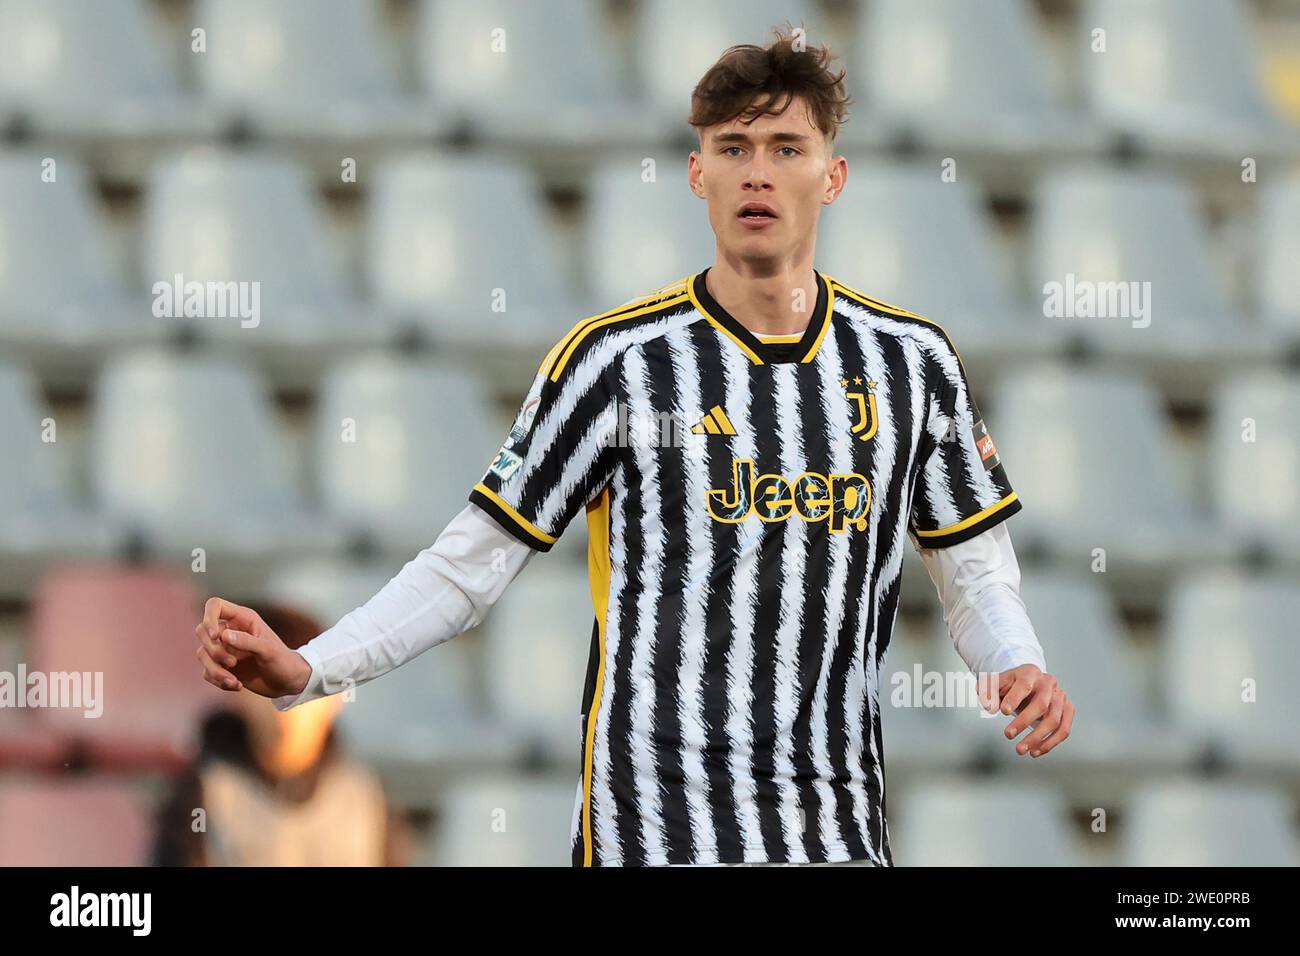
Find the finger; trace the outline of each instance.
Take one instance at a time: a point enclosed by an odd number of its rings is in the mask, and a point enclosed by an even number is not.
[[[1026,736],[1017,748],[1020,753],[1029,753],[1038,750],[1043,741],[1048,737],[1059,727],[1062,718],[1066,696],[1064,691],[1058,687],[1053,692],[1051,703],[1046,712],[1030,734]]]
[[[1044,674],[1037,682],[1033,694],[1022,708],[1018,716],[1006,729],[1007,739],[1014,739],[1028,726],[1038,720],[1046,713],[1052,702],[1052,695],[1056,687],[1055,680]],[[1023,753],[1022,745],[1016,749]]]
[[[249,655],[259,659],[265,658],[274,648],[270,638],[243,631],[231,629],[221,631],[221,642],[225,648],[241,656]]]
[[[259,618],[252,609],[230,602],[218,597],[212,597],[205,603],[204,623],[218,629],[225,624],[231,624],[243,630],[254,631]]]
[[[238,662],[237,657],[224,647],[216,637],[214,631],[205,623],[201,623],[196,626],[195,632],[203,649],[207,651],[211,658],[227,667],[234,667]]]
[[[995,672],[982,672],[976,675],[976,690],[979,703],[982,709],[990,715],[996,715],[999,711],[1001,698],[999,674]]]
[[[203,647],[198,647],[196,655],[199,659],[203,667],[203,675],[206,680],[219,688],[232,691],[239,690],[241,685],[237,678],[222,666],[216,663]]]
[[[1068,737],[1070,733],[1075,712],[1075,706],[1067,699],[1065,705],[1061,723],[1053,734],[1037,748],[1037,752],[1031,751],[1031,756],[1035,757],[1044,755]]]
[[[1003,714],[1008,715],[1016,713],[1033,690],[1033,683],[1023,677],[1019,677],[1003,695],[999,704],[999,708]]]

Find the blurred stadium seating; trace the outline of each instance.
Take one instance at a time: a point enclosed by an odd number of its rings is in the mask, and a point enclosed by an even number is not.
[[[0,649],[0,666],[104,672],[106,717],[0,709],[0,864],[126,864],[145,860],[151,800],[191,744],[198,714],[214,700],[191,655],[201,595],[298,605],[330,623],[361,603],[438,534],[487,465],[548,347],[576,322],[711,264],[707,211],[685,186],[690,87],[723,50],[793,20],[841,55],[856,102],[838,144],[851,160],[847,192],[824,213],[816,266],[854,287],[937,320],[953,335],[1025,512],[1009,524],[1025,573],[1023,593],[1048,659],[1081,711],[1072,739],[1044,762],[1016,758],[993,721],[970,711],[892,707],[885,682],[895,672],[960,670],[925,571],[908,548],[900,629],[881,679],[893,843],[899,864],[1296,864],[1300,599],[1300,8],[1280,0],[561,0],[0,0]],[[354,754],[371,762],[422,831],[423,863],[564,864],[579,760],[578,708],[593,626],[580,519],[480,627],[354,695],[339,724]],[[1047,285],[1148,282],[1151,322],[1048,315]],[[258,319],[158,315],[156,283],[258,283]]]

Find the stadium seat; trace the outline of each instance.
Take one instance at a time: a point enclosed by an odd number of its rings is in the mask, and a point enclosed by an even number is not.
[[[708,4],[687,0],[642,0],[637,9],[635,62],[640,90],[652,115],[648,118],[662,128],[664,136],[694,138],[694,132],[688,123],[693,88],[723,52],[733,45],[770,42],[773,29],[789,23],[806,25],[808,47],[830,42],[838,54],[838,46],[822,27],[817,8],[807,0],[712,0]],[[845,137],[853,136],[871,143],[877,142],[867,121],[860,120],[845,127]]]
[[[652,181],[644,181],[644,157],[629,154],[607,158],[592,173],[587,194],[584,257],[590,298],[586,311],[594,315],[704,269],[713,262],[715,243],[709,224],[707,204],[692,193],[686,181],[685,166],[658,162]]]
[[[284,562],[269,575],[265,599],[274,606],[294,608],[308,614],[324,627],[330,626],[355,608],[363,604],[389,581],[400,567],[391,560],[356,562],[337,558],[310,557]]]
[[[931,168],[851,160],[850,186],[822,214],[817,263],[826,272],[864,294],[929,318],[948,331],[977,385],[994,365],[1018,363],[1028,357],[1049,354],[1063,338],[1014,298],[1006,268],[998,257],[996,232],[980,205],[980,197],[966,180],[943,183]]]
[[[437,647],[372,682],[356,687],[340,714],[340,727],[357,754],[376,764],[405,794],[416,790],[415,780],[426,788],[430,780],[448,772],[495,764],[504,766],[518,759],[523,749],[518,738],[490,717],[475,696],[474,634],[465,634]]]
[[[437,129],[432,110],[400,91],[395,69],[395,51],[388,48],[380,18],[381,6],[364,0],[199,0],[195,20],[208,31],[208,51],[198,59],[198,75],[209,98],[225,112],[250,124],[255,133],[269,137],[311,141],[390,139],[400,141],[432,136]]]
[[[8,114],[42,139],[58,139],[72,142],[110,140],[159,144],[211,135],[217,128],[216,118],[200,99],[181,90],[173,66],[189,37],[178,33],[175,51],[164,50],[161,33],[152,22],[152,4],[139,0],[99,0],[88,5],[80,0],[3,0],[0,4],[0,120]]]
[[[329,243],[325,215],[304,172],[289,161],[268,156],[200,150],[166,161],[154,171],[143,218],[143,279],[157,297],[156,282],[175,289],[178,274],[184,283],[258,283],[240,291],[242,304],[259,306],[257,317],[217,302],[200,317],[163,318],[163,322],[191,327],[203,337],[277,360],[273,365],[320,365],[342,347],[384,340],[385,330],[368,309],[357,302],[341,276],[346,273]],[[189,300],[188,289],[170,295],[176,313],[182,312],[176,299]]]
[[[612,146],[632,139],[649,140],[642,117],[637,115],[621,91],[608,29],[602,29],[602,5],[596,0],[554,0],[543,5],[514,3],[509,0],[422,0],[416,30],[416,63],[425,91],[443,111],[484,139],[516,149],[543,146]]]
[[[877,111],[871,122],[885,123],[896,133],[949,157],[966,152],[1014,156],[1021,160],[1040,154],[1073,155],[1100,146],[1100,138],[1081,115],[1069,115],[1057,100],[1031,6],[1019,0],[986,0],[975,5],[962,0],[872,0],[863,6],[856,46],[863,51],[859,68],[850,72],[863,99]]]
[[[879,693],[886,778],[891,787],[896,784],[905,786],[918,775],[940,770],[949,771],[971,765],[981,757],[978,728],[966,721],[956,722],[947,720],[924,699],[928,677],[940,666],[942,646],[925,630],[909,631],[901,627],[908,618],[900,617],[896,623],[896,630],[879,675]],[[920,573],[927,586],[931,586],[923,568]]]
[[[98,387],[90,428],[90,460],[94,491],[101,506],[143,536],[145,545],[156,555],[193,561],[193,549],[205,548],[208,574],[230,581],[235,574],[247,575],[249,587],[265,583],[257,563],[296,553],[327,553],[343,543],[339,531],[306,505],[291,475],[286,445],[273,408],[265,396],[261,383],[244,367],[227,359],[144,351],[112,362],[105,368]]]
[[[47,409],[31,374],[0,360],[0,446],[6,450],[6,466],[0,470],[0,499],[6,503],[0,511],[0,596],[14,600],[23,599],[36,584],[42,572],[54,562],[73,558],[88,559],[113,555],[123,543],[122,529],[89,509],[75,496],[70,479],[66,430],[60,443],[60,421]]]
[[[1271,327],[1280,330],[1293,349],[1300,344],[1300,259],[1300,172],[1261,183],[1257,207],[1256,255],[1257,271],[1254,284],[1255,304],[1261,318]]]
[[[1199,739],[1217,746],[1220,757],[1230,763],[1295,781],[1300,763],[1300,742],[1294,729],[1300,724],[1300,702],[1293,691],[1300,682],[1300,656],[1297,652],[1295,623],[1300,617],[1300,591],[1291,575],[1208,570],[1181,578],[1170,595],[1162,636],[1163,650],[1162,689],[1172,713]]]
[[[574,776],[518,776],[497,775],[471,777],[454,783],[439,793],[439,811],[435,831],[422,864],[445,866],[571,866],[570,829],[576,805]]]
[[[1300,379],[1269,372],[1260,372],[1226,381],[1217,390],[1208,432],[1206,468],[1216,477],[1209,484],[1213,509],[1218,520],[1233,533],[1265,548],[1274,558],[1293,567],[1300,561]]]
[[[447,347],[526,355],[533,373],[546,353],[580,318],[560,272],[561,258],[540,197],[528,175],[516,165],[500,159],[415,155],[388,161],[375,171],[365,238],[366,270],[373,298],[393,316],[413,324]]]
[[[1013,520],[1017,548],[1053,557],[1075,572],[1091,571],[1098,549],[1104,549],[1106,573],[1099,579],[1125,601],[1158,602],[1160,588],[1176,570],[1237,554],[1238,543],[1227,537],[1192,500],[1187,476],[1177,468],[1177,457],[1156,392],[1147,384],[1119,373],[1039,367],[1009,375],[994,393],[990,428],[1009,479],[1026,506]]]
[[[85,172],[75,160],[55,156],[51,167],[42,155],[32,152],[0,152],[0,346],[14,349],[38,366],[81,361],[84,369],[87,361],[119,346],[144,341],[161,333],[157,322],[149,317],[144,297],[127,294],[109,248],[105,226],[94,203]],[[52,183],[42,179],[53,174]]]
[[[1263,327],[1247,323],[1228,296],[1190,187],[1163,173],[1147,171],[1127,172],[1084,168],[1053,173],[1040,182],[1028,239],[1030,294],[1043,312],[1043,321],[1063,327],[1111,361],[1152,376],[1167,392],[1183,399],[1204,401],[1205,382],[1232,366],[1268,357],[1277,347]],[[1096,291],[1096,303],[1090,311],[1081,293]],[[1048,308],[1059,304],[1063,315],[1048,315]],[[1111,296],[1111,289],[1130,293],[1122,297]],[[1132,292],[1141,294],[1142,310]]]
[[[30,717],[29,712],[0,711],[0,769],[17,768],[39,770],[60,770],[66,765],[69,746],[68,742]]]
[[[982,783],[955,777],[926,783],[890,796],[891,845],[897,866],[1080,866],[1080,855],[1069,828],[1068,806],[1060,792],[1037,785]]]
[[[1296,867],[1300,861],[1293,821],[1294,805],[1283,793],[1243,783],[1180,781],[1147,784],[1132,797],[1122,818],[1123,836],[1122,866],[1221,867],[1259,866]]]
[[[0,867],[60,866],[65,867],[99,867],[140,866],[148,864],[153,824],[146,799],[136,789],[108,779],[11,778],[0,781]]]
[[[1077,14],[1076,62],[1085,97],[1100,122],[1132,139],[1140,147],[1162,155],[1219,158],[1238,163],[1243,157],[1269,155],[1297,148],[1296,134],[1284,127],[1260,88],[1246,4],[1210,0],[1085,0]],[[1105,52],[1097,52],[1098,31],[1104,31]]]
[[[202,679],[202,669],[195,657],[195,627],[202,613],[196,589],[182,576],[159,569],[123,569],[108,567],[65,567],[46,576],[34,598],[28,660],[29,672],[103,675],[82,689],[81,707],[47,707],[37,714],[42,726],[81,747],[93,762],[176,768],[190,750],[199,718],[209,709],[224,702],[222,693]],[[85,696],[96,693],[99,700],[89,702]]]
[[[514,731],[526,738],[541,756],[560,767],[577,769],[583,739],[581,715],[582,698],[593,639],[595,617],[587,577],[565,565],[532,562],[509,587],[486,620],[485,672],[491,675],[487,690],[494,715],[503,719]]]
[[[334,367],[322,382],[315,428],[317,466],[323,502],[333,515],[356,533],[364,535],[385,554],[406,558],[431,545],[445,526],[466,504],[469,491],[483,476],[506,435],[509,425],[497,421],[481,383],[470,372],[449,362],[370,355]]]

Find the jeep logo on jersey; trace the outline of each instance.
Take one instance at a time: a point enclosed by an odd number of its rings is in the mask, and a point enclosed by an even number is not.
[[[851,526],[859,530],[866,530],[872,495],[870,483],[863,475],[855,473],[825,475],[814,472],[803,472],[792,481],[778,474],[757,474],[753,459],[733,459],[733,482],[731,488],[706,490],[706,507],[713,520],[728,523],[739,523],[755,513],[764,522],[783,521],[794,515],[810,523],[829,519],[829,529],[836,534]]]

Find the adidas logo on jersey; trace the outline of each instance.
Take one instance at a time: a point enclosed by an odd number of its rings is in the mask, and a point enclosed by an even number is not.
[[[778,474],[757,474],[753,459],[733,459],[733,485],[726,489],[707,489],[706,506],[711,517],[718,522],[737,523],[755,514],[764,522],[785,521],[793,515],[810,522],[828,520],[830,532],[841,533],[851,526],[859,531],[866,530],[872,495],[870,483],[864,475],[853,473],[824,475],[814,472],[803,472],[792,481]]]
[[[700,421],[691,427],[691,432],[695,434],[710,434],[737,435],[736,430],[720,405],[715,405]]]

